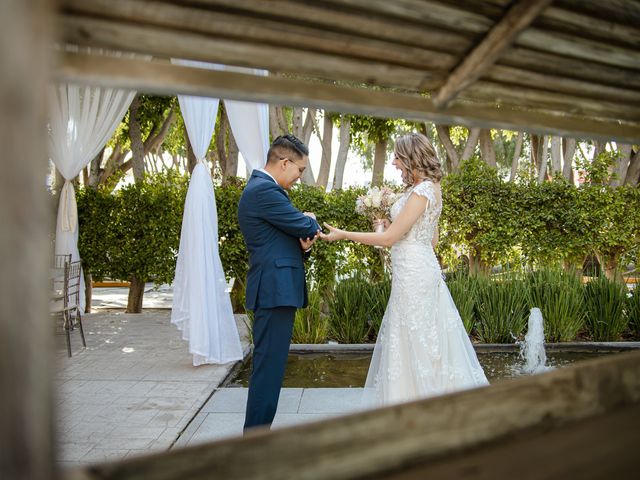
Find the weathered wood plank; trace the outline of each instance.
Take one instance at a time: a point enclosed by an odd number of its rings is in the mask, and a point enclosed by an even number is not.
[[[640,89],[623,88],[553,74],[553,72],[541,73],[500,65],[495,65],[484,75],[483,79],[540,89],[541,88],[551,92],[568,94],[598,100],[636,104],[640,105]]]
[[[475,83],[459,94],[460,99],[465,98],[472,101],[484,100],[499,105],[569,113],[569,114],[611,119],[636,121],[640,120],[640,94],[636,95],[631,103],[616,102],[580,97],[567,93],[557,93],[547,89],[545,84],[539,85],[544,89],[532,88],[525,88],[518,86],[483,80]]]
[[[85,46],[94,46],[143,53],[165,57],[183,58],[294,73],[312,75],[334,80],[347,80],[376,85],[390,85],[420,91],[431,88],[440,82],[440,75],[427,71],[395,65],[315,52],[298,50],[295,46],[281,47],[262,43],[256,44],[243,42],[236,39],[212,38],[204,35],[153,27],[66,15],[58,18],[65,41]]]
[[[636,123],[621,123],[617,121],[602,121],[548,114],[530,111],[489,108],[476,104],[455,105],[446,110],[437,110],[428,98],[386,91],[315,83],[286,78],[264,77],[201,70],[154,62],[143,62],[123,59],[66,54],[57,71],[57,78],[62,81],[68,81],[141,90],[148,93],[175,94],[179,93],[290,105],[311,106],[337,112],[356,113],[386,117],[433,121],[437,123],[502,128],[560,135],[623,141],[631,143],[640,137],[640,126]]]
[[[599,445],[608,442],[619,447],[622,441],[637,440],[640,434],[640,352],[636,351],[585,362],[544,374],[500,382],[488,387],[270,432],[262,431],[246,436],[151,456],[95,466],[78,472],[75,478],[124,480],[138,478],[153,480],[221,478],[228,480],[239,478],[349,479],[370,477],[405,478],[426,478],[418,473],[439,472],[443,477],[434,475],[427,478],[459,478],[456,474],[471,478],[489,478],[492,466],[499,473],[522,465],[524,452],[539,460],[527,463],[523,478],[565,478],[578,478],[586,466],[598,465],[596,472],[608,478],[626,478],[636,471],[636,459],[626,451],[624,460],[618,456],[598,462],[598,452],[608,454],[612,451]],[[585,451],[594,456],[579,463],[578,456]],[[495,465],[495,460],[500,452],[507,454]],[[629,432],[615,432],[622,424]],[[566,457],[566,464],[556,463]]]
[[[29,1],[12,0],[0,2],[0,137],[2,149],[2,174],[0,178],[0,249],[2,269],[0,273],[0,338],[2,342],[0,353],[0,478],[10,480],[44,480],[53,478],[52,355],[52,339],[53,325],[48,323],[47,304],[47,284],[49,260],[48,227],[51,223],[44,183],[46,172],[46,92],[49,67],[47,46],[51,41],[52,4],[49,0]]]
[[[532,28],[523,32],[516,41],[516,45],[553,53],[562,56],[573,57],[594,62],[591,66],[597,69],[599,64],[605,64],[632,69],[640,70],[640,52],[635,48],[618,46],[612,43],[605,43],[597,39],[592,39],[581,37],[567,33],[551,32]]]
[[[550,71],[557,75],[586,81],[636,90],[640,89],[640,76],[636,71],[610,65],[600,64],[595,67],[590,63],[580,59],[568,57],[562,57],[515,46],[511,46],[500,58],[496,63],[500,65],[509,66],[540,73]]]
[[[507,442],[498,442],[470,452],[462,452],[432,464],[407,466],[397,471],[379,475],[379,479],[400,480],[435,478],[442,480],[472,480],[492,480],[516,477],[520,480],[564,480],[568,479],[599,480],[606,478],[619,480],[636,479],[638,475],[636,457],[628,454],[630,446],[637,445],[640,440],[640,407],[634,406],[606,415],[602,415],[552,430],[542,427],[530,429],[522,432]]]
[[[462,61],[451,73],[443,85],[437,92],[433,98],[434,104],[439,107],[443,107],[464,88],[471,84],[489,69],[501,54],[523,30],[527,28],[540,13],[552,0],[521,0],[509,9],[497,24],[493,26],[482,40]]]
[[[333,31],[334,26],[326,22],[313,21],[319,26],[312,26],[289,23],[283,30],[283,21],[266,18],[258,20],[234,13],[217,12],[162,3],[154,4],[128,0],[64,0],[65,14],[88,18],[94,17],[176,30],[229,39],[235,39],[242,43],[267,44],[315,52],[320,52],[420,68],[427,66],[429,70],[450,70],[458,59],[453,55],[411,45],[401,44],[402,40],[411,38],[414,44],[434,45],[440,42],[457,43],[460,50],[469,46],[469,41],[461,36],[378,20],[352,16],[349,34]],[[360,35],[369,34],[373,31],[384,32],[379,40]],[[338,16],[343,23],[344,16],[334,12],[330,17]]]

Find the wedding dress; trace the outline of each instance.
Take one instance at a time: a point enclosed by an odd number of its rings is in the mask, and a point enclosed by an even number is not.
[[[390,218],[395,219],[412,193],[426,197],[428,201],[425,211],[401,240],[395,243],[391,250],[392,270],[392,288],[373,354],[365,386],[363,402],[365,407],[376,407],[428,397],[488,384],[453,300],[445,283],[431,243],[442,208],[441,202],[436,195],[434,185],[431,181],[426,180],[409,190],[393,204]]]

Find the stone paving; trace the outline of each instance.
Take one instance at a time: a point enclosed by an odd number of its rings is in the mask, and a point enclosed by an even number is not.
[[[127,289],[95,289],[92,303],[97,312],[83,316],[87,348],[82,348],[78,329],[71,333],[73,357],[67,358],[65,340],[62,334],[56,335],[56,416],[58,465],[63,468],[116,459],[219,439],[242,434],[247,388],[219,388],[232,369],[232,364],[193,367],[187,343],[181,339],[180,333],[170,322],[171,291],[165,287],[145,293],[143,314],[124,314]],[[283,390],[273,428],[349,413],[359,408],[361,389],[313,389],[292,388]],[[248,330],[244,316],[238,315],[236,319],[245,353],[249,352]]]
[[[284,388],[281,393],[277,412],[272,427],[274,429],[301,423],[317,421],[331,417],[352,413],[360,409],[362,388]],[[247,388],[220,388],[206,403],[177,441],[175,447],[190,445],[242,435],[242,431],[247,394]]]
[[[67,358],[64,335],[56,334],[56,420],[58,456],[59,465],[63,467],[117,458],[169,448],[215,390],[227,376],[234,364],[193,366],[187,343],[181,339],[179,331],[170,322],[170,309],[145,309],[142,314],[125,314],[120,311],[101,311],[83,316],[87,348],[83,350],[78,329],[71,333],[73,357]],[[245,351],[249,348],[247,330],[243,316],[235,316]],[[100,304],[99,291],[93,301]],[[120,294],[126,302],[126,288]]]

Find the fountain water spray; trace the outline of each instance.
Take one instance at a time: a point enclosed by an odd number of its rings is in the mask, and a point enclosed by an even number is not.
[[[523,372],[529,374],[539,373],[551,369],[551,367],[546,366],[546,355],[544,345],[544,327],[542,314],[539,308],[535,307],[531,309],[528,324],[528,330],[524,340],[520,345],[521,349],[520,356],[525,359],[525,364],[522,368]]]

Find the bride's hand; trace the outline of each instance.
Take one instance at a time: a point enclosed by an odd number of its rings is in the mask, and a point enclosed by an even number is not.
[[[320,232],[319,235],[322,240],[331,242],[340,240],[344,240],[346,238],[345,231],[336,228],[324,222],[324,226],[329,230],[329,233]]]

